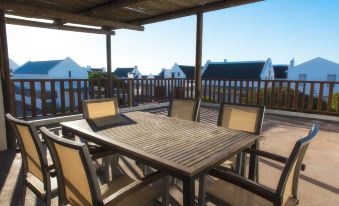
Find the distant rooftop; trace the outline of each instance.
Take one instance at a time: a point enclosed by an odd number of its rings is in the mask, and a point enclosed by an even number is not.
[[[289,65],[275,65],[273,66],[274,72],[274,78],[277,79],[287,79]]]
[[[260,75],[264,67],[265,63],[264,61],[259,61],[255,62],[230,62],[214,63],[210,63],[206,69],[202,76],[204,78],[215,78],[236,79],[260,79]]]
[[[195,74],[195,68],[194,66],[178,65],[185,74],[186,76],[186,78],[194,78]]]
[[[35,61],[33,62],[29,61],[14,71],[15,74],[48,74],[48,72],[58,64],[64,60],[50,60],[48,61]]]
[[[117,76],[120,77],[127,77],[129,72],[132,72],[135,68],[133,67],[131,68],[117,68],[112,74]]]

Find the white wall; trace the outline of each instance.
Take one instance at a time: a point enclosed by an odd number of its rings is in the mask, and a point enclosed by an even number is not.
[[[272,61],[270,57],[266,62],[260,76],[261,80],[274,80],[274,71]]]
[[[6,131],[5,121],[4,112],[3,98],[1,78],[0,79],[0,151],[2,151],[7,150],[7,146]]]
[[[339,64],[320,58],[316,58],[314,59],[301,64],[294,67],[290,67],[288,73],[288,80],[299,80],[299,74],[306,74],[306,81],[327,81],[327,78],[328,74],[335,74],[337,78],[336,81],[339,81]],[[329,92],[328,88],[325,84],[323,92],[324,100],[328,96]],[[310,84],[307,84],[305,90],[306,90],[306,94],[309,94],[310,88]],[[339,86],[335,85],[333,92],[335,93],[339,92]],[[319,94],[318,93],[318,85],[316,85],[315,90],[315,95]],[[298,86],[300,91],[303,89],[302,86]]]
[[[313,81],[327,81],[327,75],[330,74],[336,74],[337,76],[337,80],[335,81],[339,81],[339,64],[320,58],[317,58],[301,64],[294,67],[290,67],[288,73],[288,79],[291,80],[299,80],[299,74],[305,74],[307,75],[306,80]]]
[[[169,72],[165,72],[165,74],[169,77],[164,77],[167,78],[172,78],[172,74],[174,73],[174,78],[186,78],[186,76],[184,72],[182,71],[177,63],[175,63]]]
[[[71,59],[72,58],[67,57],[66,59],[54,67],[54,68],[49,71],[48,76],[51,79],[57,78],[68,79],[69,77],[69,71],[71,71],[71,78],[74,79],[87,79],[88,77],[88,73],[86,69],[84,69]]]

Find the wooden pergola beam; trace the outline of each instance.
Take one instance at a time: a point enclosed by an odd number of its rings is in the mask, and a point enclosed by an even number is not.
[[[126,23],[118,22],[99,18],[95,17],[91,17],[79,14],[76,14],[60,11],[49,9],[43,9],[38,7],[20,4],[11,3],[5,2],[0,2],[0,8],[6,10],[6,13],[15,15],[20,16],[45,19],[53,20],[57,19],[65,22],[79,24],[95,26],[108,27],[116,29],[128,29],[141,31],[145,30],[143,26]]]
[[[162,14],[160,15],[147,18],[135,20],[129,22],[127,23],[142,25],[147,24],[154,23],[167,20],[183,17],[198,14],[196,13],[201,13],[213,11],[226,8],[233,7],[245,4],[253,3],[262,1],[264,0],[223,0],[225,1],[220,1],[213,3],[202,5],[195,7],[178,11]]]
[[[4,10],[0,9],[0,53],[1,63],[0,67],[1,73],[2,83],[4,106],[4,112],[14,114],[15,108],[14,108],[16,104],[12,101],[14,100],[12,83],[10,77],[9,59],[8,52],[7,35],[6,31],[5,16]],[[16,143],[13,131],[10,126],[7,120],[6,123],[6,132],[7,144],[8,148],[13,149],[16,147]]]
[[[203,13],[199,13],[197,14],[196,31],[196,50],[195,69],[195,98],[197,99],[201,98],[201,74],[202,56],[202,47],[203,29]]]
[[[84,27],[73,26],[58,24],[51,23],[39,22],[21,19],[11,18],[6,17],[6,24],[10,24],[24,26],[34,27],[50,29],[62,30],[66,31],[81,32],[97,34],[114,35],[115,35],[115,32],[111,30],[97,29],[90,28]]]
[[[81,14],[85,14],[89,15],[94,14],[100,14],[102,10],[103,11],[108,9],[106,8],[112,8],[117,9],[135,4],[146,0],[112,0],[107,2],[106,2],[80,11],[77,13]]]

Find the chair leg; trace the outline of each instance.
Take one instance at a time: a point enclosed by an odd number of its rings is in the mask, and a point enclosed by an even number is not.
[[[202,175],[199,179],[199,189],[198,204],[200,206],[205,206],[206,204],[206,200],[205,195],[206,197],[205,184],[205,175]]]
[[[164,177],[163,182],[163,189],[162,202],[162,206],[169,206],[169,189],[170,185],[169,185],[170,183],[169,176],[165,176],[167,177]]]
[[[20,206],[24,206],[25,204],[26,195],[26,191],[27,189],[26,184],[22,184],[22,190],[20,202]]]

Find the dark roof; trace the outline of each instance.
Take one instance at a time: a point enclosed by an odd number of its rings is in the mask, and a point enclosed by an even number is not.
[[[275,65],[273,66],[274,72],[274,78],[277,79],[287,79],[288,67],[290,66],[286,65]]]
[[[185,74],[186,76],[186,78],[194,78],[195,74],[195,68],[194,66],[190,66],[178,65]]]
[[[113,73],[113,75],[115,75],[119,77],[126,77],[126,78],[128,77],[128,73],[133,71],[135,68],[117,68]]]
[[[265,64],[265,62],[236,62],[232,63],[216,63],[218,64],[213,63],[209,64],[202,76],[204,78],[215,78],[236,79],[260,79],[260,75],[262,71]]]
[[[29,61],[14,71],[15,74],[48,74],[48,72],[58,64],[64,60],[51,60],[49,61],[37,61],[33,62]]]

